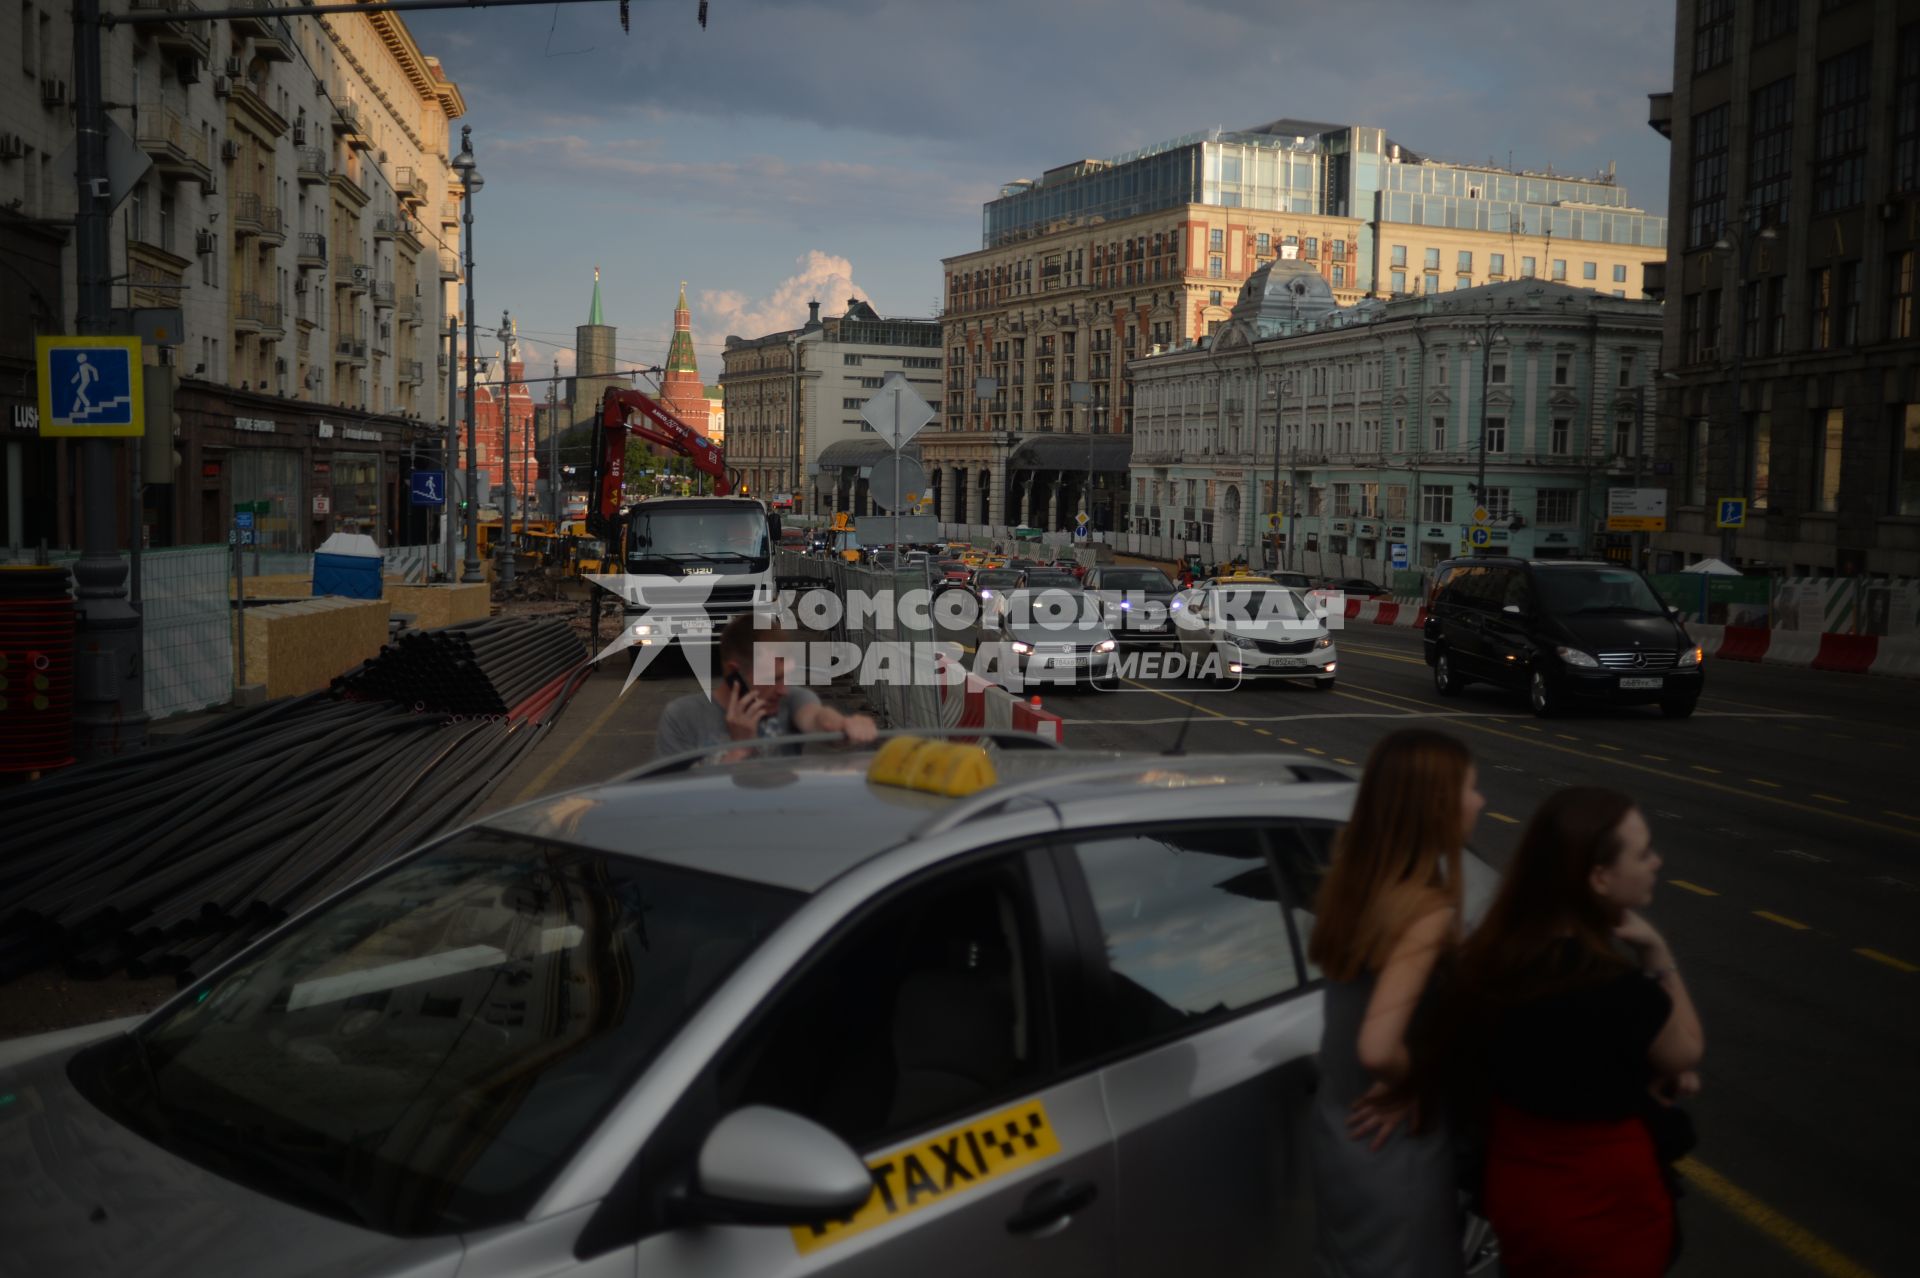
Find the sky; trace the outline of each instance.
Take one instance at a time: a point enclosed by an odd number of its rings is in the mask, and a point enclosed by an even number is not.
[[[698,0],[632,0],[630,35],[609,3],[411,13],[407,19],[423,52],[438,56],[465,96],[483,188],[475,197],[477,318],[514,314],[531,374],[571,370],[573,329],[586,320],[596,265],[623,361],[663,363],[680,283],[685,280],[701,374],[715,383],[727,334],[751,337],[804,323],[812,298],[833,314],[857,295],[886,316],[927,317],[941,301],[942,258],[980,249],[981,207],[1004,183],[1085,157],[1106,157],[1207,128],[1241,129],[1284,117],[1376,126],[1426,156],[1587,175],[1613,164],[1634,205],[1665,214],[1669,145],[1647,126],[1647,94],[1671,87],[1674,0],[1073,0],[710,0],[707,30],[697,24]]]

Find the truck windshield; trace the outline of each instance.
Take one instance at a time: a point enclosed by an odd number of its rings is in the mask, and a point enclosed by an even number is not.
[[[661,559],[694,562],[717,560],[751,561],[763,566],[769,558],[769,531],[766,515],[756,507],[743,506],[736,510],[699,507],[650,511],[643,506],[632,513],[629,558],[636,561]]]
[[[320,1212],[395,1235],[472,1231],[520,1218],[706,995],[795,908],[800,895],[744,881],[517,835],[475,830],[361,884],[199,986],[159,1019],[77,1055],[69,1075],[90,1100],[149,1139],[216,1174]]]

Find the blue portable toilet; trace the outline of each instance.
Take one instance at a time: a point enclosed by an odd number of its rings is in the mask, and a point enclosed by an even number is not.
[[[382,577],[383,556],[373,539],[365,534],[335,533],[316,551],[313,559],[312,594],[316,597],[328,595],[362,599],[379,599],[383,596]]]

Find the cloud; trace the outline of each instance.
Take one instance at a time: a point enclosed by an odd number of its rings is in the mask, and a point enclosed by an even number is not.
[[[751,299],[737,290],[700,290],[696,326],[711,333],[753,338],[803,325],[807,321],[809,301],[820,301],[823,314],[838,314],[850,298],[869,299],[866,291],[854,282],[851,260],[815,249],[797,261],[798,272],[785,278],[766,297]]]

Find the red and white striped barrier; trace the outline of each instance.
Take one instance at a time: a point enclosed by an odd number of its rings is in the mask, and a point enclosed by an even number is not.
[[[1030,701],[1020,699],[1005,689],[968,672],[964,684],[940,682],[942,726],[961,728],[987,728],[1035,733],[1059,744],[1063,736],[1063,718],[1040,707],[1037,696]],[[936,660],[944,665],[946,657],[937,655]]]
[[[1726,626],[1691,622],[1686,630],[1711,658],[1722,661],[1753,663],[1853,674],[1877,674],[1920,678],[1920,638],[1888,638],[1879,636],[1770,630],[1764,627]]]
[[[1423,627],[1426,617],[1425,605],[1381,599],[1348,599],[1346,603],[1345,616],[1348,622],[1414,628]]]
[[[1012,726],[1014,730],[1030,732],[1048,739],[1059,745],[1062,741],[1063,721],[1061,717],[1041,708],[1037,696],[1028,701],[1015,701],[1012,710]]]

